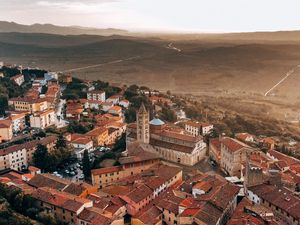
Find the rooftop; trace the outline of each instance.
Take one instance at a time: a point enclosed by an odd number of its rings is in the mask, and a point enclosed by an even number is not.
[[[248,189],[257,195],[261,198],[267,201],[285,211],[298,220],[300,219],[300,199],[293,194],[292,192],[285,188],[279,188],[275,186],[266,184],[260,184],[262,185],[253,186]]]
[[[166,124],[161,120],[158,118],[156,118],[154,119],[149,122],[150,124],[151,125],[158,126]]]

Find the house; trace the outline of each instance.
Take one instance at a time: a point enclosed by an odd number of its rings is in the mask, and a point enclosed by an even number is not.
[[[122,114],[122,108],[119,106],[113,106],[108,110],[108,114],[109,113],[113,115],[116,115],[121,116]]]
[[[265,137],[267,138],[263,138],[260,142],[264,148],[265,147],[269,149],[269,150],[273,150],[275,147],[276,142],[275,141],[274,139],[270,137]]]
[[[130,103],[128,100],[124,99],[120,101],[119,104],[121,106],[125,108],[128,108]]]
[[[113,107],[113,103],[111,102],[102,102],[101,106],[101,110],[105,112],[108,112],[110,108],[111,109]]]
[[[20,86],[25,82],[24,75],[23,74],[20,74],[16,75],[10,78],[10,80],[12,80],[19,86]]]
[[[87,99],[90,100],[94,100],[98,101],[105,102],[106,99],[105,92],[100,90],[94,90],[92,91],[88,91],[87,94]]]
[[[34,128],[44,129],[55,124],[55,112],[53,109],[49,109],[51,110],[48,110],[40,112],[36,112],[32,115],[30,117],[30,126]]]
[[[11,120],[0,120],[0,139],[1,143],[3,141],[8,141],[12,139],[13,137],[13,126]]]
[[[87,198],[88,195],[92,194],[97,192],[97,188],[96,187],[89,184],[85,182],[78,182],[74,183],[72,182],[64,188],[61,190],[68,193],[74,195],[78,196],[82,198]]]
[[[103,127],[97,127],[95,128],[84,135],[90,137],[93,142],[94,146],[103,146],[107,144],[108,140],[108,129],[107,129]]]
[[[98,100],[94,100],[92,99],[90,100],[85,100],[84,103],[84,107],[87,109],[91,109],[102,110],[102,106],[103,102]]]
[[[75,149],[74,151],[75,151],[76,156],[78,159],[82,159],[83,157],[84,152],[86,149],[89,153],[90,152],[93,150],[93,142],[89,137],[85,137],[83,136],[75,139],[70,142],[71,144]]]
[[[92,177],[92,183],[101,189],[117,181],[130,176],[135,175],[147,170],[156,165],[161,161],[158,156],[154,154],[142,151],[143,150],[139,150],[132,155],[125,157],[120,158],[119,161],[121,165],[119,166],[103,168],[99,169],[95,169],[91,171]]]
[[[182,200],[179,204],[178,211],[178,215],[176,219],[177,224],[226,224],[228,220],[231,216],[236,208],[237,204],[237,199],[240,189],[241,188],[228,182],[223,178],[216,176],[206,175],[197,175],[184,182],[176,191],[176,197],[180,192],[180,191],[186,194]],[[196,198],[192,195],[193,186],[197,186],[197,182],[200,186],[195,188],[195,189],[200,191]]]
[[[97,125],[100,126],[108,128],[111,124],[115,124],[117,123],[122,124],[123,122],[123,118],[119,116],[115,116],[111,114],[110,114],[106,113],[108,114],[104,114],[100,115],[102,114],[95,115],[95,120],[97,121]]]
[[[63,223],[69,223],[76,224],[78,215],[86,208],[92,207],[93,205],[92,201],[64,192],[57,191],[57,190],[46,187],[36,189],[31,196],[37,201],[37,205],[45,210],[46,213],[53,216]]]
[[[89,208],[85,209],[79,214],[78,219],[78,225],[113,225],[114,223],[111,219],[100,213],[101,211],[98,209],[94,207]],[[122,222],[121,224],[123,224]]]
[[[201,123],[197,121],[188,121],[184,123],[185,127],[185,130],[190,134],[194,136],[198,136],[201,135],[203,136],[209,134],[213,129],[213,125],[205,123]]]
[[[84,108],[82,106],[82,104],[78,102],[73,101],[69,101],[67,102],[66,111],[66,118],[72,120],[80,120],[81,116],[82,112],[83,114]]]
[[[220,165],[223,171],[231,176],[236,176],[240,177],[241,175],[241,167],[243,162],[245,162],[246,158],[246,154],[253,151],[254,149],[247,145],[235,139],[226,137],[222,139],[221,144],[221,163]]]
[[[36,86],[45,86],[47,83],[47,79],[46,81],[45,77],[37,77],[33,80],[33,84],[31,85]]]
[[[237,139],[245,143],[249,143],[254,142],[254,136],[250,134],[246,133],[238,133],[235,135],[236,139]]]
[[[45,92],[45,97],[50,98],[55,98],[55,99],[60,97],[60,86],[57,84],[48,84],[48,88],[46,94]]]
[[[21,144],[10,146],[6,148],[0,149],[0,170],[8,169],[12,169],[20,171],[21,170],[28,167],[28,165],[32,162],[33,154],[35,151],[38,144],[42,144],[46,146],[50,153],[53,150],[57,139],[55,136],[49,136],[40,140],[36,140],[28,142]]]
[[[13,129],[13,133],[16,133],[22,131],[24,128],[25,130],[26,125],[25,120],[26,114],[24,113],[12,113],[9,117],[9,118],[11,121]]]
[[[69,186],[72,182],[66,179],[60,178],[54,175],[46,173],[42,173],[44,174],[36,174],[30,181],[26,182],[31,186],[37,189],[40,188],[46,187],[60,191],[61,191]]]
[[[300,199],[292,192],[286,188],[279,187],[269,184],[261,184],[251,187],[249,187],[246,195],[250,201],[251,201],[255,204],[261,205],[273,211],[277,215],[285,220],[289,224],[300,224]]]
[[[114,105],[118,104],[120,100],[120,96],[116,95],[112,96],[106,99],[106,102],[110,102],[114,104],[112,105]]]
[[[218,164],[222,163],[221,162],[221,143],[222,139],[220,138],[214,138],[209,140],[209,155],[212,160]]]
[[[251,201],[244,197],[237,207],[227,224],[229,225],[250,224],[281,224],[279,218],[275,217],[273,211],[261,205],[254,205]]]
[[[161,164],[157,164],[159,165],[154,166],[138,175],[136,175],[132,181],[130,179],[124,179],[125,183],[127,181],[128,183],[133,185],[131,190],[128,192],[124,192],[118,196],[127,203],[126,207],[128,214],[134,216],[138,214],[142,209],[150,205],[152,201],[159,197],[163,193],[170,187],[178,183],[182,182],[182,170],[177,167],[173,167]],[[122,184],[124,180],[120,180],[120,184]]]

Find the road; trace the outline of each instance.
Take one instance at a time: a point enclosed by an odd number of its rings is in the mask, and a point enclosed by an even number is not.
[[[172,44],[174,43],[169,43],[167,46],[168,49],[171,49],[179,52],[183,51],[181,49],[177,48]]]
[[[81,67],[70,69],[63,71],[62,71],[63,73],[70,72],[78,71],[92,68],[99,67],[112,64],[116,64],[121,62],[134,60],[140,58],[140,56],[136,56],[127,58],[124,59],[116,60],[104,63],[98,64],[82,67]]]
[[[63,114],[62,110],[65,104],[66,104],[66,100],[60,99],[59,104],[58,103],[56,113],[55,120],[55,124],[57,128],[61,128],[67,126],[68,124],[68,122],[64,120],[63,115]]]
[[[300,67],[300,65],[297,65],[296,67],[287,72],[283,78],[271,88],[263,95],[265,96],[269,96],[267,95],[271,92],[283,82],[291,75],[295,72],[295,68]]]

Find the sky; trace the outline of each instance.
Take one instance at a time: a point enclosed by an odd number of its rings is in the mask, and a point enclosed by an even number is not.
[[[236,32],[259,31],[294,30],[300,30],[300,0],[0,0],[0,20],[5,21],[12,21],[23,24],[46,23],[68,26],[75,25],[88,27],[107,28],[119,28],[131,31],[168,32]]]

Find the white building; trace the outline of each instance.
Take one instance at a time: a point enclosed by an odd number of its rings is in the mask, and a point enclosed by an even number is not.
[[[47,84],[47,80],[43,77],[37,77],[39,78],[35,78],[32,85],[35,86],[45,86]]]
[[[92,109],[101,110],[102,108],[102,103],[104,102],[97,100],[90,99],[92,100],[87,99],[84,105],[84,107],[87,109]]]
[[[91,90],[93,91],[88,91],[87,94],[87,99],[89,100],[93,100],[105,102],[106,98],[105,93],[104,91],[96,90]]]
[[[124,99],[125,100],[121,100],[119,103],[119,105],[125,108],[128,108],[130,103],[128,100]]]
[[[71,140],[71,145],[75,148],[74,150],[77,158],[80,159],[82,159],[83,155],[85,150],[89,150],[87,151],[89,152],[93,151],[93,141],[91,139],[83,137],[80,137],[76,139],[72,141]]]
[[[109,108],[110,110],[113,105],[113,103],[109,102],[103,102],[101,106],[101,110],[105,112],[108,112],[109,110]]]
[[[45,73],[44,76],[45,80],[48,81],[54,79],[58,80],[58,74],[55,72],[47,72],[49,73]]]
[[[198,136],[201,135],[203,136],[209,134],[213,129],[213,125],[204,123],[201,123],[197,121],[189,121],[185,123],[185,130],[190,134],[194,136]]]
[[[20,86],[25,82],[24,75],[20,74],[19,74],[17,75],[16,75],[10,78],[12,80],[19,86]]]
[[[34,114],[30,116],[30,126],[34,128],[37,128],[44,129],[55,124],[55,111],[51,109],[50,110],[46,110],[48,111],[34,113]]]
[[[26,126],[25,122],[25,118],[26,114],[24,113],[19,113],[17,114],[11,114],[9,119],[11,120],[12,124],[13,132],[16,133],[22,131]]]
[[[114,104],[115,105],[119,103],[120,99],[120,97],[116,95],[112,96],[105,100],[108,102],[110,102]]]

